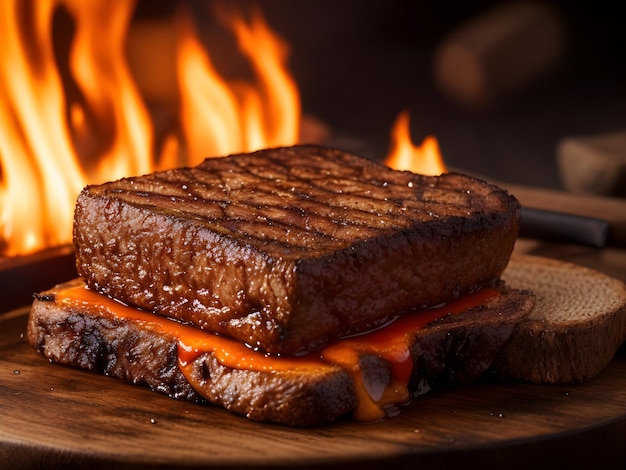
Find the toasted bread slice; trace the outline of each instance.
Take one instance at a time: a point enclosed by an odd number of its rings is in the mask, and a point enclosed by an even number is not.
[[[519,325],[493,365],[492,373],[498,380],[523,381],[538,383],[580,383],[597,375],[612,359],[626,339],[626,284],[598,271],[563,261],[528,255],[514,254],[502,278],[511,286],[529,288],[536,294],[536,307]]]
[[[204,160],[198,167],[178,169],[86,187],[79,196],[75,213],[74,236],[78,273],[92,289],[144,309],[193,324],[208,331],[224,334],[272,354],[294,354],[312,350],[339,336],[366,331],[415,306],[426,307],[449,301],[497,282],[511,254],[518,231],[519,204],[516,199],[497,187],[457,173],[431,177],[393,170],[372,161],[338,150],[312,146],[297,146]]]
[[[328,422],[351,413],[364,420],[378,419],[385,415],[382,408],[410,399],[410,390],[471,383],[484,373],[521,319],[532,309],[534,298],[528,291],[511,290],[501,285],[498,290],[489,289],[441,308],[411,314],[372,334],[341,340],[315,353],[302,357],[271,357],[249,349],[239,342],[123,305],[85,288],[80,279],[37,295],[30,312],[27,333],[29,343],[51,361],[103,373],[135,384],[144,385],[175,398],[200,401],[207,400],[253,420],[274,422],[296,426],[308,426]]]

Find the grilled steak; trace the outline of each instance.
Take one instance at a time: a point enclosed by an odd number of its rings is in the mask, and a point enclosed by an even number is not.
[[[75,213],[74,236],[78,272],[90,288],[132,305],[246,342],[251,346],[273,354],[299,354],[324,345],[330,339],[367,330],[384,323],[412,307],[432,306],[495,283],[508,262],[518,231],[518,201],[499,188],[468,176],[450,173],[435,178],[392,170],[379,164],[339,150],[310,146],[293,146],[206,160],[196,167],[176,169],[87,187],[79,195]]]
[[[65,302],[63,290],[84,285],[80,279],[38,294],[30,311],[27,333],[29,343],[51,361],[99,372],[135,384],[145,386],[174,398],[210,402],[257,421],[268,421],[297,426],[307,426],[328,422],[354,411],[360,404],[355,391],[360,380],[371,383],[374,391],[388,384],[391,365],[376,355],[364,355],[359,360],[361,379],[356,379],[340,366],[323,361],[317,353],[297,360],[307,360],[308,367],[286,368],[267,372],[250,368],[234,368],[221,362],[213,352],[200,351],[187,365],[187,373],[182,373],[179,343],[192,328],[185,328],[170,320],[162,319],[162,323],[174,325],[172,330],[155,326],[154,314],[146,313],[139,317],[107,307],[107,303]],[[408,347],[413,360],[413,371],[409,388],[467,384],[475,381],[490,365],[521,319],[525,317],[534,305],[534,297],[528,292],[499,286],[500,293],[484,304],[430,323],[416,331],[405,331],[409,335]],[[278,362],[293,359],[277,358]]]

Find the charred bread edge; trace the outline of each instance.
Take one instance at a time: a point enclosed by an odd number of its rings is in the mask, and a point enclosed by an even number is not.
[[[310,426],[330,422],[354,411],[357,406],[353,380],[348,373],[338,367],[329,365],[309,374],[298,372],[262,372],[230,369],[220,364],[209,353],[199,357],[192,365],[204,389],[201,393],[193,389],[178,367],[177,338],[158,335],[139,324],[105,315],[95,316],[88,312],[61,308],[55,304],[55,291],[62,285],[37,295],[29,317],[27,337],[30,344],[51,361],[99,372],[132,383],[145,386],[175,398],[202,402],[206,396],[211,402],[256,421],[268,421],[294,426]],[[431,387],[472,382],[487,369],[519,321],[532,309],[534,298],[530,292],[509,289],[501,285],[502,294],[485,306],[473,308],[462,314],[453,315],[429,325],[417,334],[412,349],[415,365],[410,387]],[[368,376],[367,361],[362,359],[363,377]],[[124,332],[114,342],[110,336]],[[377,368],[381,361],[373,361]]]

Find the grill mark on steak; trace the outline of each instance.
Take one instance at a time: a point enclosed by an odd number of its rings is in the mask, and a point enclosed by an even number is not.
[[[248,241],[257,242],[271,240],[273,244],[299,253],[315,248],[327,249],[405,228],[416,221],[436,220],[443,215],[460,217],[468,215],[477,198],[458,187],[444,184],[435,178],[394,172],[379,180],[360,181],[361,174],[348,168],[332,168],[342,176],[334,174],[329,179],[330,169],[317,167],[320,160],[309,154],[294,156],[295,164],[287,169],[284,161],[273,158],[267,159],[275,164],[268,168],[240,158],[225,166],[222,159],[210,159],[195,168],[188,168],[179,173],[157,173],[147,177],[129,178],[124,186],[105,190],[131,202],[175,211],[186,217],[197,218],[212,226],[221,224],[234,234],[243,235]],[[422,188],[417,201],[412,186]]]

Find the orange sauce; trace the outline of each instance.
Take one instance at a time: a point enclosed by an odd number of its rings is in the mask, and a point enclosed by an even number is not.
[[[389,325],[369,333],[351,338],[346,338],[331,344],[320,352],[323,360],[340,366],[351,373],[359,401],[359,406],[355,413],[355,419],[369,421],[380,419],[385,416],[385,407],[405,403],[410,399],[408,387],[413,368],[413,358],[410,350],[416,333],[425,326],[448,315],[461,313],[472,307],[484,304],[499,293],[493,289],[483,289],[478,292],[441,306],[411,313],[399,318]],[[385,360],[390,368],[391,378],[379,397],[374,397],[367,391],[361,374],[359,358],[365,355],[375,355]]]
[[[374,421],[384,418],[389,407],[407,402],[410,398],[408,387],[413,367],[413,359],[410,349],[416,335],[424,326],[451,314],[458,314],[472,307],[482,305],[499,294],[496,290],[486,288],[474,294],[435,308],[410,313],[379,329],[365,334],[335,341],[319,351],[300,357],[273,357],[256,351],[237,341],[170,320],[154,314],[128,306],[83,287],[75,287],[58,291],[56,297],[58,303],[99,312],[103,315],[113,315],[119,319],[135,321],[152,330],[176,339],[178,343],[179,367],[190,383],[202,394],[202,389],[195,384],[192,372],[192,363],[202,354],[210,353],[227,368],[265,372],[279,372],[318,369],[322,367],[341,367],[352,376],[358,400],[358,405],[353,418],[362,421]],[[360,358],[366,355],[374,355],[386,362],[390,371],[388,383],[370,385],[369,390],[361,373]]]

